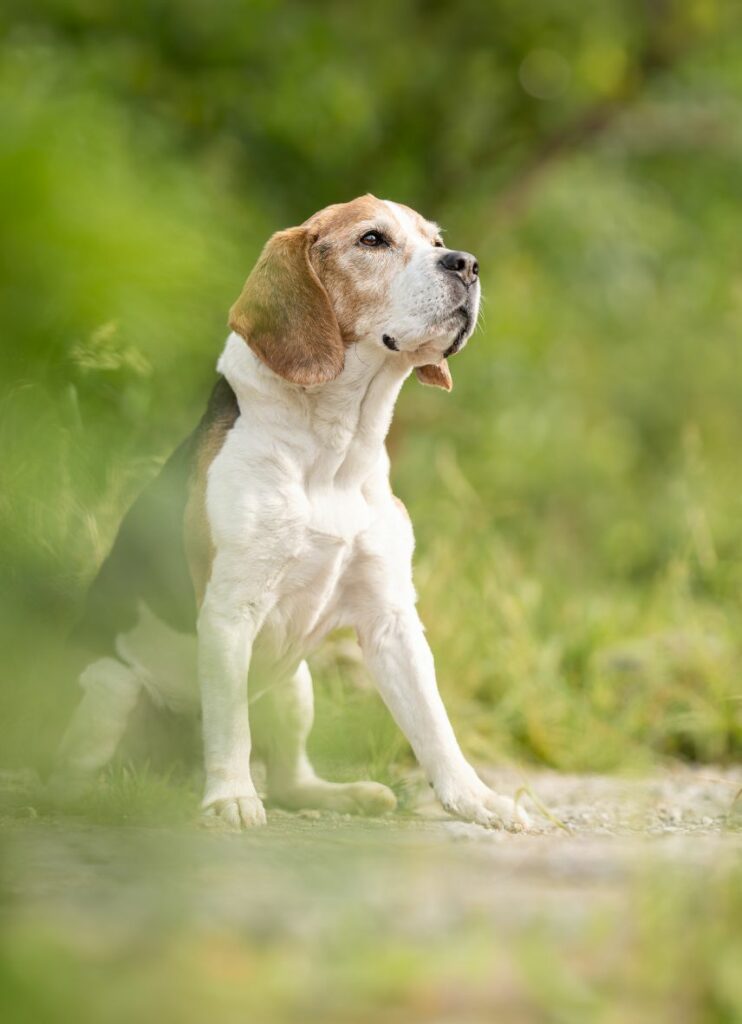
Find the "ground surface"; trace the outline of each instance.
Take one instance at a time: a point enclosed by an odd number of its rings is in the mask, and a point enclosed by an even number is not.
[[[679,950],[678,972],[689,956],[700,978],[706,956],[719,969],[716,941],[732,956],[739,936],[736,914],[720,923],[714,900],[728,907],[727,885],[742,854],[742,835],[736,815],[742,771],[683,769],[637,780],[530,773],[529,785],[553,817],[534,814],[538,828],[527,835],[490,832],[448,819],[427,802],[405,815],[363,822],[329,815],[270,813],[268,828],[240,835],[179,824],[167,827],[92,824],[82,818],[50,816],[16,798],[2,828],[3,977],[15,1018],[117,1020],[124,1010],[146,1015],[156,992],[163,1020],[195,1020],[217,1008],[228,1021],[249,1010],[271,1019],[479,1021],[497,1009],[503,1020],[597,1020],[614,999],[606,992],[620,976],[628,984],[657,986],[654,968],[647,980],[641,972],[663,947],[661,977],[675,956],[673,943],[691,928],[701,945]],[[736,982],[714,975],[713,983],[704,978],[700,994],[686,976],[653,995],[654,1019],[673,1019],[679,991],[692,984],[683,1005],[699,1000],[697,1020],[737,1020],[703,1015],[709,983],[734,1007]],[[705,915],[732,934],[706,935]],[[520,779],[497,773],[502,788],[516,791]],[[45,985],[50,1002],[38,1004]]]

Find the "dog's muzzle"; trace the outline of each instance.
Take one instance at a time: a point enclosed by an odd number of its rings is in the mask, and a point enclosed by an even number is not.
[[[457,308],[454,312],[454,316],[460,319],[461,323],[452,343],[444,352],[444,357],[447,358],[457,353],[464,343],[470,332],[472,325],[472,312],[468,303]]]

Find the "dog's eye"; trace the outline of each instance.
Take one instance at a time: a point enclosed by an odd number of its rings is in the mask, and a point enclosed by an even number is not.
[[[433,246],[436,247],[444,247],[443,241],[438,238],[433,241]]]
[[[359,240],[360,244],[369,247],[376,247],[388,244],[386,238],[381,232],[375,231],[369,231],[362,236]]]

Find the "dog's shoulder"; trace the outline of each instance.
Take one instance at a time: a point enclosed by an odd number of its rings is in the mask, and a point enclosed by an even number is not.
[[[83,615],[75,631],[75,639],[87,647],[108,649],[119,633],[133,627],[136,622],[140,603],[144,602],[158,618],[179,632],[195,631],[198,602],[210,569],[211,551],[205,508],[205,485],[208,468],[240,415],[237,399],[225,377],[220,377],[213,388],[206,410],[195,430],[181,443],[163,465],[158,475],[145,487],[124,516],[113,546],[90,587]]]

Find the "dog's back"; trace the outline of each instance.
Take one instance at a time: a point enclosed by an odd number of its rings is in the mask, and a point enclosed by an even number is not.
[[[184,532],[186,512],[194,490],[200,486],[200,456],[205,447],[212,447],[216,438],[222,439],[239,416],[239,408],[233,390],[224,378],[220,377],[213,388],[207,408],[197,427],[175,450],[156,477],[135,500],[123,519],[113,546],[90,587],[82,616],[72,635],[72,642],[93,654],[112,654],[118,636],[135,627],[142,604],[159,620],[177,633],[195,633],[197,610],[191,564],[190,568]]]

